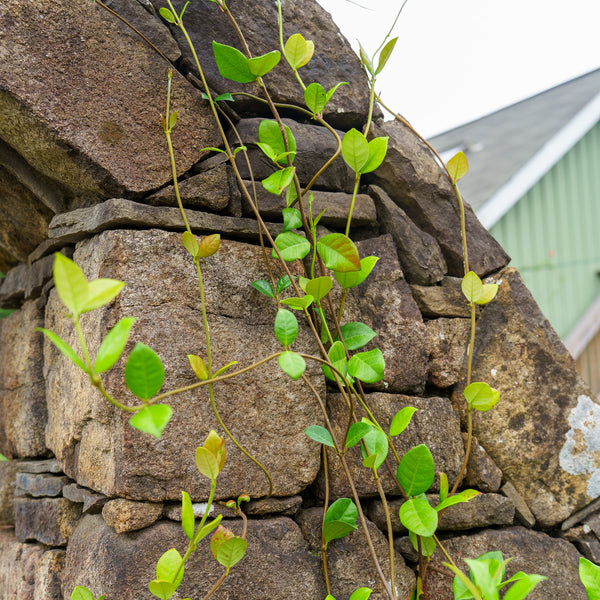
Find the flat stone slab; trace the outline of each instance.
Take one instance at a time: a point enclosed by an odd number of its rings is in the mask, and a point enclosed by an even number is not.
[[[18,463],[18,468],[21,472],[34,474],[47,473],[62,473],[61,467],[56,459],[44,459],[40,460],[23,460]]]
[[[102,515],[106,523],[117,533],[123,533],[138,530],[147,527],[153,523],[161,516],[163,509],[162,503],[135,502],[121,498],[117,498],[106,503],[102,510]]]
[[[458,382],[462,377],[466,362],[466,357],[471,327],[468,319],[456,319],[440,318],[431,320],[426,323],[430,357],[428,379],[428,383],[441,388],[447,388]]]
[[[15,487],[18,465],[17,461],[12,460],[10,461],[0,461],[0,526],[14,524],[14,505]]]
[[[464,296],[460,290],[447,286],[431,286],[411,285],[410,288],[413,296],[420,310],[424,317],[432,318],[445,317],[455,317],[470,318],[470,309]]]
[[[49,474],[34,474],[18,472],[16,482],[18,495],[28,495],[34,497],[55,497],[61,495],[64,486],[73,481],[65,476],[57,476]]]

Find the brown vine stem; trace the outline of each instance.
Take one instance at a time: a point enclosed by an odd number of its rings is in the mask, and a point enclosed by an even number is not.
[[[325,518],[329,503],[329,480],[328,465],[327,450],[325,446],[322,446],[323,466],[325,485],[325,492],[321,528],[321,552],[323,567],[323,571],[325,582],[326,592],[329,596],[331,593],[330,582],[329,577],[326,546],[324,534]]]

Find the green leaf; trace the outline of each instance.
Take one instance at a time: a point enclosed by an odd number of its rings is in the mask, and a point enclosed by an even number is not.
[[[203,258],[211,256],[217,252],[220,246],[220,234],[211,234],[204,237],[200,243],[198,251],[198,256]]]
[[[208,523],[201,528],[203,529],[199,529],[197,533],[193,543],[196,544],[200,541],[215,529],[217,528],[220,523],[222,519],[222,515],[217,515],[214,520]]]
[[[286,57],[292,69],[297,69],[308,63],[312,57],[314,50],[314,42],[305,40],[301,34],[297,33],[290,36],[285,44],[284,48]]]
[[[129,420],[130,425],[138,430],[151,435],[156,438],[160,438],[164,429],[170,420],[172,415],[172,409],[169,405],[155,404],[145,407],[133,415]]]
[[[355,525],[358,515],[358,510],[353,501],[349,498],[339,498],[328,507],[324,519],[324,524],[327,524],[331,522],[338,521],[352,525]]]
[[[489,410],[494,407],[499,400],[500,396],[500,392],[490,387],[487,383],[481,382],[473,382],[464,389],[463,393],[467,402],[471,407],[483,412]]]
[[[454,183],[460,180],[468,172],[469,168],[468,162],[464,152],[460,151],[450,159],[447,164],[447,168],[451,178]]]
[[[362,63],[365,68],[369,74],[374,75],[374,69],[371,61],[368,55],[362,46],[359,41],[359,55]]]
[[[86,587],[82,586],[76,586],[73,590],[71,596],[71,600],[94,600],[94,596]]]
[[[586,589],[588,600],[597,600],[600,596],[600,566],[596,565],[590,561],[580,556],[578,570],[580,579]]]
[[[94,369],[96,373],[101,373],[106,371],[114,365],[120,357],[126,345],[132,327],[137,318],[129,317],[125,317],[117,322],[102,341],[95,360]]]
[[[345,377],[347,373],[347,363],[346,354],[343,346],[339,340],[333,343],[328,352],[328,357],[334,368],[338,371]],[[334,374],[329,366],[322,364],[321,367],[322,371],[327,378],[333,381],[336,381],[336,375],[339,381],[339,376]]]
[[[472,270],[463,277],[461,284],[461,288],[464,295],[469,302],[470,303],[476,302],[483,297],[483,285],[480,278]]]
[[[169,121],[169,130],[172,130],[175,126],[177,122],[177,116],[178,112],[176,109],[171,115]]]
[[[409,406],[410,407],[405,407],[398,412],[396,414],[393,418],[391,423],[389,432],[390,436],[395,436],[400,434],[406,429],[410,422],[413,416],[417,409]]]
[[[212,42],[213,51],[218,69],[222,77],[229,79],[238,83],[249,83],[255,81],[256,77],[250,70],[247,59],[242,52],[235,48],[227,45],[220,44],[215,41]]]
[[[467,502],[481,493],[476,490],[468,489],[462,491],[459,493],[452,496],[448,496],[438,504],[435,508],[438,512],[448,507],[461,503]]]
[[[167,581],[161,580],[153,580],[148,584],[149,590],[153,595],[157,597],[161,600],[169,600],[173,595],[175,593],[176,587],[173,583]]]
[[[176,23],[175,17],[169,9],[165,7],[161,7],[159,10],[159,14],[168,22],[174,24]]]
[[[335,539],[339,539],[344,537],[353,531],[357,529],[358,526],[347,523],[340,521],[332,521],[324,525],[323,530],[323,534],[325,541],[326,546],[330,541]]]
[[[352,356],[348,362],[348,373],[355,378],[366,383],[376,383],[384,378],[385,361],[381,350],[376,348],[366,352],[361,352]]]
[[[324,236],[317,241],[317,252],[322,259],[326,267],[336,272],[350,272],[359,271],[361,268],[360,258],[356,247],[350,238],[340,233],[333,233]]]
[[[379,258],[371,255],[360,260],[360,270],[351,272],[343,272],[345,273],[338,272],[334,273],[335,278],[343,289],[346,289],[358,286],[366,279],[373,269]]]
[[[311,246],[310,242],[304,237],[292,232],[286,232],[278,235],[275,240],[275,244],[281,255],[284,261],[289,262],[302,259],[310,252]],[[278,258],[277,254],[273,248],[272,253],[272,258]]]
[[[182,564],[182,558],[178,551],[174,548],[173,548],[163,553],[156,566],[156,579],[167,581],[174,584],[176,588],[180,583],[184,574],[184,567]]]
[[[455,600],[471,600],[472,597],[475,600],[482,600],[482,597],[474,583],[459,569],[454,565],[447,563],[441,563],[456,574],[453,583],[453,591],[455,595]],[[465,589],[472,595],[468,596],[460,593]],[[457,580],[461,582],[461,588],[457,584]]]
[[[203,446],[199,446],[196,450],[195,458],[196,466],[201,474],[214,481],[220,473],[219,462],[213,453]]]
[[[198,356],[194,355],[187,355],[189,362],[190,366],[199,380],[207,380],[209,376],[207,367],[202,358]]]
[[[413,532],[409,530],[409,538],[414,548],[417,553],[419,548],[417,538],[419,537],[421,541],[421,555],[428,557],[433,555],[437,546],[437,545],[433,537],[428,537],[418,536]]]
[[[234,100],[233,96],[229,93],[224,93],[219,95],[214,98],[213,99],[214,102],[224,101],[228,101],[233,102]],[[210,97],[204,92],[202,92],[202,97],[203,99],[207,99]]]
[[[283,232],[302,227],[303,224],[301,214],[299,210],[294,208],[285,208],[282,210],[283,220],[284,218]]]
[[[320,114],[326,105],[327,101],[325,89],[318,83],[310,83],[304,92],[304,96],[305,104],[314,115]]]
[[[0,462],[9,462],[9,459],[1,453],[0,454]]]
[[[305,290],[307,294],[312,295],[314,300],[318,301],[325,297],[328,294],[332,287],[333,281],[330,276],[323,276],[310,280],[306,285]]]
[[[349,599],[350,600],[367,600],[373,591],[369,588],[363,587],[359,588],[353,592]]]
[[[548,578],[544,576],[535,574],[524,575],[524,577],[514,584],[504,595],[504,600],[522,600],[542,581]],[[596,595],[589,596],[587,597],[597,600],[600,596]]]
[[[263,280],[258,280],[251,283],[254,288],[261,293],[269,297],[274,298],[275,296],[271,283],[267,281]]]
[[[188,252],[190,254],[194,257],[198,256],[199,248],[199,244],[195,236],[186,230],[182,236],[182,242],[184,247]]]
[[[369,145],[364,135],[356,129],[354,127],[344,135],[342,142],[342,155],[347,165],[356,173],[360,173],[362,169],[366,164],[369,159]]]
[[[289,127],[284,124],[284,128],[286,135],[288,144],[288,148],[286,149],[282,133],[279,125],[276,120],[263,119],[259,125],[259,142],[266,144],[271,147],[276,155],[280,155],[284,154],[288,151],[293,155],[296,151],[296,141]]]
[[[88,299],[88,282],[82,270],[70,259],[59,253],[55,253],[55,257],[53,269],[53,276],[56,289],[59,296],[64,305],[75,315],[80,315]]]
[[[195,518],[192,505],[191,499],[189,495],[184,491],[182,491],[182,528],[189,540],[193,540],[194,536],[195,526]]]
[[[251,73],[257,78],[263,76],[273,69],[280,61],[281,57],[281,52],[275,50],[262,55],[247,60],[247,66]]]
[[[278,363],[281,369],[294,380],[298,380],[302,375],[306,369],[306,364],[304,358],[295,352],[289,351],[284,351],[278,358]]]
[[[297,320],[293,313],[286,309],[282,308],[278,310],[275,320],[274,327],[277,338],[282,345],[286,347],[293,343],[297,336],[299,328]]]
[[[313,425],[305,429],[304,432],[309,438],[321,444],[331,447],[335,447],[332,437],[329,431],[325,428],[321,426]]]
[[[494,299],[498,291],[499,286],[496,284],[483,284],[483,292],[481,298],[475,302],[478,304],[483,305],[488,303]]]
[[[90,311],[105,305],[112,301],[120,292],[126,283],[116,280],[103,278],[90,281],[88,284],[88,297],[81,309],[81,313]]]
[[[218,547],[215,557],[217,561],[228,569],[235,565],[244,557],[248,543],[240,537],[232,537]]]
[[[363,323],[357,322],[349,322],[340,327],[344,343],[349,351],[354,351],[364,346],[378,334],[372,330],[372,329]]]
[[[363,457],[363,465],[370,468],[378,469],[385,460],[387,456],[389,447],[387,436],[380,430],[373,427],[363,438],[363,442],[366,449],[361,445],[361,453]],[[368,450],[369,454],[368,456],[366,450]]]
[[[367,161],[360,170],[361,174],[372,172],[380,166],[386,155],[387,151],[388,137],[378,137],[368,142],[369,157]]]
[[[402,458],[398,466],[396,475],[398,482],[404,491],[409,496],[416,496],[425,492],[430,488],[433,483],[435,476],[434,460],[428,447],[424,444],[420,444],[407,452]]]
[[[268,192],[279,196],[293,180],[295,171],[295,167],[287,167],[284,169],[276,171],[262,181],[262,185]]]
[[[470,578],[475,584],[481,592],[483,597],[486,600],[499,600],[499,593],[497,588],[490,573],[490,560],[482,560],[464,559],[464,562],[470,567]]]
[[[128,388],[132,393],[143,400],[147,400],[156,394],[160,389],[164,381],[164,368],[160,359],[156,353],[150,348],[144,344],[138,342],[130,354],[125,367],[125,381]]]
[[[256,142],[256,144],[259,148],[271,161],[276,162],[277,162],[277,155],[274,149],[268,144],[260,142]]]
[[[440,480],[439,503],[443,503],[448,496],[449,489],[449,485],[447,475],[443,472],[439,472]]]
[[[346,82],[341,82],[337,84],[334,87],[327,91],[326,98],[326,99],[327,104],[335,92],[340,86],[344,85],[348,85],[348,83]]]
[[[89,374],[89,371],[81,359],[72,348],[57,335],[53,332],[43,328],[36,328],[35,331],[41,332],[49,338],[52,343],[56,346],[58,350],[62,353],[85,372]]]
[[[280,294],[292,285],[292,282],[289,276],[289,275],[286,274],[279,278],[279,279],[276,284],[276,290],[278,294]]]
[[[398,37],[397,37],[390,40],[384,47],[381,51],[379,58],[377,69],[375,71],[375,75],[379,74],[383,70],[389,59],[395,47]]]
[[[301,298],[295,297],[285,299],[281,301],[281,303],[295,310],[303,310],[307,308],[314,301],[313,297],[309,295],[306,295]]]
[[[350,427],[348,431],[346,442],[346,447],[349,448],[354,446],[367,434],[374,428],[369,424],[362,421],[361,422],[353,423]]]
[[[423,494],[414,498],[411,498],[402,504],[399,513],[401,523],[409,530],[420,536],[431,537],[435,532],[438,522],[438,513],[430,505]]]
[[[234,365],[238,363],[238,361],[233,360],[235,361],[231,361],[219,369],[214,373],[213,377],[217,377],[221,375]]]

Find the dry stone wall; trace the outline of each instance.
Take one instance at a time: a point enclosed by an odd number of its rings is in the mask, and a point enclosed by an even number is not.
[[[18,309],[0,322],[0,451],[11,459],[0,463],[0,600],[68,600],[74,585],[84,585],[112,600],[151,598],[147,588],[159,556],[170,547],[182,548],[180,490],[189,492],[199,519],[210,488],[195,467],[193,454],[211,428],[221,433],[205,393],[195,389],[172,400],[174,418],[159,441],[135,430],[34,327],[44,326],[76,344],[51,280],[54,251],[76,259],[89,278],[110,277],[128,282],[124,291],[110,306],[84,316],[83,327],[93,348],[121,316],[136,316],[132,338],[152,346],[165,362],[168,389],[195,382],[185,355],[206,352],[195,276],[179,238],[183,228],[158,115],[164,111],[167,64],[133,32],[96,5],[54,0],[0,2],[0,185],[4,209],[0,218],[0,307]],[[578,556],[600,561],[598,436],[600,409],[568,355],[502,250],[467,207],[467,235],[473,270],[500,284],[499,298],[479,311],[474,374],[502,392],[498,407],[475,418],[475,440],[463,486],[483,492],[471,502],[446,510],[439,532],[458,562],[496,548],[513,557],[508,574],[520,569],[549,576],[529,597],[585,599],[576,584]],[[386,361],[385,381],[366,387],[369,407],[385,425],[401,407],[420,409],[398,444],[400,454],[422,442],[431,448],[437,467],[455,481],[463,461],[466,425],[462,398],[470,315],[460,291],[462,256],[458,208],[447,179],[425,144],[405,125],[377,120],[376,133],[391,137],[384,165],[365,178],[356,203],[352,230],[361,256],[376,255],[380,259],[371,276],[346,298],[346,317],[372,326]],[[232,446],[217,488],[218,500],[248,493],[248,553],[218,593],[220,598],[321,600],[326,595],[320,560],[320,527],[326,475],[332,499],[348,494],[348,484],[332,451],[324,468],[320,446],[303,434],[305,427],[325,422],[315,396],[273,364],[218,386],[218,406],[223,420],[274,476],[273,498],[261,471]],[[174,136],[183,202],[194,234],[221,233],[222,248],[203,266],[215,365],[235,359],[242,367],[279,349],[272,328],[275,305],[249,285],[252,280],[267,278],[255,218],[222,156],[202,149],[220,144],[215,125],[202,98],[186,44],[156,15],[163,1],[115,0],[111,5],[175,64],[172,100],[180,118]],[[345,80],[324,117],[341,133],[365,123],[368,107],[366,81],[356,58],[326,12],[311,0],[284,2],[285,36],[298,31],[315,42],[318,57],[306,69],[306,79],[330,87]],[[358,586],[374,586],[373,600],[384,596],[359,531],[328,547],[332,594],[343,600]],[[230,23],[213,3],[191,2],[187,23],[215,93],[231,91],[208,53],[207,38],[237,45]],[[354,176],[340,158],[317,180],[313,210],[323,213],[323,231],[343,230]],[[283,110],[298,145],[297,167],[301,181],[306,184],[336,147],[328,130]],[[347,457],[368,517],[367,524],[387,577],[390,568],[382,503],[354,448]],[[391,498],[398,597],[406,598],[414,585],[416,556],[397,514],[403,501],[387,472],[381,482]],[[267,50],[277,37],[276,12],[272,2],[231,0],[256,54]],[[259,179],[273,170],[255,145],[263,104],[244,96],[226,109],[248,147],[251,171]],[[187,564],[182,597],[201,598],[220,573],[205,548]],[[344,432],[348,419],[340,396],[328,388],[319,368],[311,365],[307,373],[336,431]],[[303,104],[290,73],[282,66],[265,78],[278,102]],[[425,590],[428,599],[451,600],[450,580],[436,552]],[[282,198],[259,191],[261,214],[272,236],[281,232]],[[120,366],[105,379],[109,390],[128,401]],[[214,508],[235,532],[241,526],[230,510],[218,504]],[[316,350],[308,329],[301,326],[298,344],[307,352]],[[238,158],[245,186],[251,186],[249,168]]]

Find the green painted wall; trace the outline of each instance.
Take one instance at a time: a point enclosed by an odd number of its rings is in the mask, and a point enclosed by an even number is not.
[[[511,265],[518,268],[542,310],[560,336],[564,339],[600,293],[600,178],[600,122],[591,130],[507,213],[492,227],[491,232],[512,257]]]

